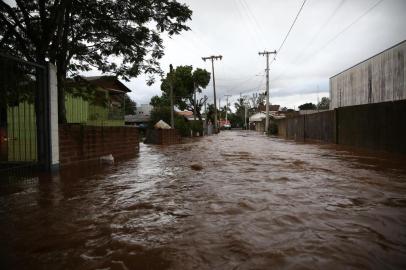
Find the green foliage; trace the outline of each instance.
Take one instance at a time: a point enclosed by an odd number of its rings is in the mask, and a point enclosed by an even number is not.
[[[124,97],[125,107],[125,115],[131,115],[135,114],[136,108],[136,102],[131,99],[126,93]]]
[[[168,124],[170,125],[170,107],[166,106],[161,106],[163,107],[154,107],[152,111],[151,112],[150,121],[150,125],[148,126],[153,127],[158,121],[162,120]]]
[[[230,122],[232,127],[235,128],[240,128],[244,126],[244,118],[242,116],[244,115],[240,115],[236,113],[232,113],[228,115],[228,119]]]
[[[160,96],[156,95],[151,98],[150,103],[153,107],[166,107],[170,106],[170,102],[168,96],[164,93]]]
[[[192,12],[187,5],[180,3],[175,0],[150,0],[136,1],[114,0],[68,0],[50,1],[26,0],[22,1],[13,1],[15,6],[10,5],[5,1],[0,1],[0,50],[10,54],[40,63],[50,62],[56,64],[58,72],[59,106],[59,116],[64,118],[64,82],[68,72],[75,74],[95,67],[102,72],[116,75],[126,80],[144,73],[149,74],[148,83],[153,83],[153,74],[163,74],[158,63],[164,54],[162,35],[172,36],[190,29],[185,23],[191,19]],[[120,60],[112,63],[112,59]]]
[[[320,110],[328,110],[330,107],[330,99],[327,97],[322,97],[321,101],[318,103],[317,108]]]
[[[311,103],[306,103],[299,106],[300,111],[301,110],[316,110],[317,108],[317,106],[315,104]]]
[[[210,121],[214,124],[214,119],[215,109],[214,104],[208,104],[207,110],[207,114],[206,119],[207,122]]]
[[[197,121],[189,121],[190,125],[190,129],[192,130],[194,134],[199,133],[201,135],[203,132],[203,121],[199,120],[195,120]]]
[[[0,77],[0,108],[5,108],[9,106],[19,106],[20,103],[27,102],[31,104],[34,103],[35,96],[36,90],[38,86],[37,82],[37,78],[32,75],[41,76],[42,74],[41,69],[37,72],[31,68],[27,66],[23,65],[19,65],[12,61],[1,57],[1,63],[2,67],[1,71],[2,73]]]
[[[160,67],[158,61],[163,55],[163,46],[160,34],[164,32],[171,36],[190,29],[184,24],[191,18],[192,12],[187,6],[176,1],[165,0],[159,1],[150,0],[140,1],[106,0],[93,0],[81,1],[77,0],[45,1],[27,0],[23,1],[16,1],[16,6],[12,7],[2,0],[0,4],[0,21],[4,27],[0,27],[1,49],[16,54],[21,55],[30,60],[45,62],[45,58],[49,58],[50,62],[63,61],[70,71],[88,70],[92,66],[96,66],[101,71],[114,73],[127,79],[138,75],[142,71],[149,73],[158,72]],[[122,58],[121,63],[112,63],[110,59],[111,55]]]
[[[191,128],[190,127],[190,123],[183,117],[175,117],[175,127],[179,132],[181,135],[181,136],[185,137],[190,136],[190,132]]]
[[[201,108],[204,102],[203,98],[194,105],[194,95],[195,89],[199,94],[202,90],[202,88],[206,88],[210,81],[210,73],[203,69],[198,68],[193,71],[193,66],[178,66],[172,73],[168,73],[162,81],[161,85],[161,89],[163,92],[163,97],[170,97],[170,88],[171,82],[173,86],[174,104],[181,110],[185,110],[194,111],[195,106],[199,118],[201,118],[200,114]]]

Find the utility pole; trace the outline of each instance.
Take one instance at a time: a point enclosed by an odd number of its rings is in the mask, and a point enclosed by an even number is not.
[[[263,56],[264,54],[266,57],[266,62],[267,60],[266,67],[266,80],[267,78],[266,87],[266,116],[265,129],[265,133],[268,134],[269,132],[269,55],[271,54],[275,54],[277,53],[276,50],[272,52],[268,51],[260,52],[258,54]]]
[[[206,105],[208,97],[205,95],[204,98],[204,109],[205,117],[205,121],[207,121],[207,110]]]
[[[246,96],[243,97],[244,103],[243,101],[244,107],[244,121],[245,129],[248,130],[247,121],[247,113],[248,115],[247,107],[249,104],[248,97]]]
[[[219,113],[219,121],[221,121],[221,98],[218,99],[219,107],[218,106]]]
[[[194,116],[194,121],[196,121],[196,84],[194,81],[194,114],[193,112]]]
[[[229,102],[228,101],[230,96],[231,98],[231,95],[225,95],[226,99],[226,116],[225,119],[227,124],[228,118],[228,110]]]
[[[169,80],[170,84],[170,98],[171,116],[171,127],[174,128],[175,128],[174,121],[174,109],[173,92],[173,67],[171,63],[170,66]]]
[[[214,110],[215,116],[214,114],[215,126],[215,130],[216,134],[218,131],[217,114],[216,96],[215,80],[214,65],[214,60],[222,60],[222,56],[221,55],[217,56],[202,57],[202,61],[211,60],[212,66],[212,76],[213,82],[214,100]]]

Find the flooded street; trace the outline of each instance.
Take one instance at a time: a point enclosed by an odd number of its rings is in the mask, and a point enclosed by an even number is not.
[[[305,144],[274,138],[267,138],[257,133],[241,131],[226,131],[219,135],[193,140],[184,144],[165,147],[141,144],[139,156],[105,168],[84,166],[65,169],[60,174],[22,182],[0,184],[0,269],[327,269],[406,269],[406,160],[385,156],[368,155],[329,145]]]

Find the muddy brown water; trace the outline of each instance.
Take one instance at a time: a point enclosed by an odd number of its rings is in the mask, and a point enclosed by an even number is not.
[[[215,136],[198,139],[179,145],[165,147],[141,145],[139,156],[107,167],[93,166],[72,167],[52,176],[41,176],[35,179],[0,185],[0,269],[345,269],[406,269],[406,162],[403,158],[356,152],[330,145],[305,144],[265,137],[259,134],[242,131],[228,131]]]

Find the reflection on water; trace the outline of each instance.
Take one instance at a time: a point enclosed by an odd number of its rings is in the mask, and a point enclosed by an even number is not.
[[[391,268],[406,269],[406,162],[397,157],[369,155],[331,146],[303,144],[265,137],[258,134],[232,131],[174,146],[164,147],[141,145],[140,156],[109,167],[89,166],[69,168],[54,176],[41,176],[39,181],[0,184],[0,269],[269,269],[279,268],[294,269]]]

